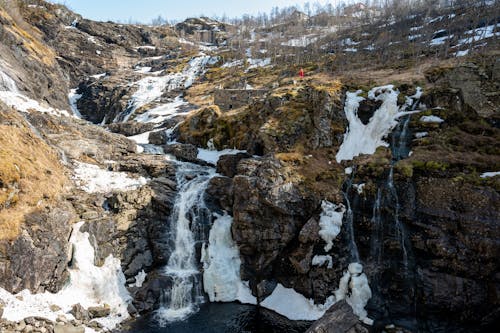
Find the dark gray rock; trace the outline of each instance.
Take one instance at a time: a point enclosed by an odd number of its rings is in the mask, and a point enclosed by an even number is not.
[[[324,316],[315,322],[313,324],[305,333],[368,333],[369,331],[362,325],[357,316],[353,313],[352,309],[345,300],[343,300],[336,303],[326,312]]]
[[[3,241],[0,251],[0,268],[0,283],[3,288],[13,293],[26,289],[36,292],[42,292],[46,290],[56,293],[65,284],[68,274],[66,268],[69,261],[68,253],[69,245],[68,241],[71,230],[71,223],[75,217],[72,207],[67,204],[62,204],[58,207],[54,207],[49,211],[39,211],[26,215],[26,221],[19,237],[11,243]],[[9,254],[8,260],[4,259],[3,251]]]
[[[172,144],[164,146],[164,150],[166,154],[171,154],[181,161],[192,162],[197,162],[198,160],[197,158],[198,150],[195,145],[187,144],[175,143],[177,144]]]
[[[232,178],[237,174],[237,166],[239,162],[243,159],[250,158],[252,155],[245,153],[240,153],[232,155],[224,155],[219,158],[217,165],[217,172],[224,176]]]
[[[140,123],[133,121],[130,122],[112,123],[106,126],[111,132],[116,133],[122,134],[126,136],[132,136],[144,133],[153,130],[155,124],[151,123]]]
[[[110,315],[111,310],[109,306],[107,305],[103,305],[105,306],[90,307],[88,308],[88,312],[91,318],[102,318]]]
[[[163,145],[167,143],[168,138],[164,129],[159,131],[151,132],[149,135],[149,142],[150,144],[159,145]]]

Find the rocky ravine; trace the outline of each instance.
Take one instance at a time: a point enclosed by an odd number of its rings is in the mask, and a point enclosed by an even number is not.
[[[414,331],[485,331],[498,325],[499,188],[498,177],[480,177],[484,173],[499,170],[498,90],[499,62],[492,55],[460,65],[428,69],[421,109],[387,139],[392,145],[338,164],[335,160],[349,121],[344,114],[348,91],[367,90],[365,81],[345,83],[316,77],[295,87],[284,77],[263,100],[231,113],[224,113],[215,105],[188,114],[186,121],[173,131],[179,141],[190,144],[164,147],[180,160],[203,164],[196,156],[197,147],[236,148],[249,152],[222,157],[217,164],[218,176],[211,179],[205,198],[212,211],[227,211],[233,218],[231,233],[241,255],[241,279],[248,282],[253,295],[262,303],[279,285],[290,288],[321,305],[338,289],[352,259],[354,243],[373,295],[367,305],[368,317],[375,319],[374,332],[394,323]],[[83,96],[75,103],[85,120],[95,123],[110,123],[128,113],[136,88],[128,83],[154,79],[140,71],[162,72],[177,78],[164,87],[159,96],[140,105],[128,122],[109,124],[109,130],[129,136],[143,134],[151,144],[164,145],[168,138],[165,132],[187,116],[181,115],[153,123],[136,122],[133,118],[186,94],[195,94],[205,82],[188,87],[184,80],[198,51],[191,46],[183,48],[171,29],[90,22],[62,7],[35,0],[21,2],[19,7],[0,7],[1,69],[0,92],[13,93],[12,80],[18,92],[41,103],[20,112],[0,102],[1,149],[0,176],[0,223],[5,231],[0,239],[0,287],[9,292],[60,292],[75,269],[70,237],[80,233],[71,229],[78,221],[85,221],[79,231],[87,233],[95,254],[91,262],[101,268],[109,257],[118,258],[132,300],[127,310],[129,314],[147,313],[159,307],[162,291],[171,287],[159,270],[167,264],[172,249],[163,236],[170,232],[167,222],[177,190],[175,164],[161,155],[139,153],[136,142],[83,120],[59,115],[71,109],[66,96],[71,87]],[[19,331],[34,329],[42,332],[85,325],[101,330],[101,325],[89,319],[110,315],[105,303],[93,309],[70,307],[75,321],[60,316],[49,321],[31,317],[17,323],[1,321],[1,329]],[[337,303],[309,331],[322,332],[339,320],[346,331],[366,331],[342,301]],[[333,215],[342,213],[341,225],[329,248],[321,232],[327,201],[336,205]],[[382,103],[368,98],[359,105],[358,117],[365,126]],[[406,102],[403,97],[417,94],[416,83],[410,82],[397,86],[399,107]],[[209,79],[222,71],[219,63],[207,60]],[[412,155],[399,157],[400,146],[408,146]],[[186,102],[179,111],[190,111],[196,108]],[[14,142],[23,142],[23,150],[14,150]],[[347,275],[348,280],[360,275],[355,269]],[[439,121],[422,121],[422,117],[438,117]],[[50,107],[56,108],[44,113],[35,111]],[[249,75],[265,75],[257,70]],[[62,309],[52,308],[59,316]]]

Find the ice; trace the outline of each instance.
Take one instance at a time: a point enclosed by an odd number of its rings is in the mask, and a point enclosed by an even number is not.
[[[100,306],[109,305],[111,312],[110,316],[104,318],[94,319],[106,328],[110,330],[116,327],[121,322],[129,318],[127,307],[131,298],[125,287],[126,279],[122,272],[120,260],[115,258],[111,255],[107,257],[102,267],[94,266],[94,249],[90,243],[88,233],[82,233],[80,229],[84,222],[80,222],[74,225],[72,234],[69,240],[73,248],[72,268],[69,269],[70,277],[68,285],[56,294],[46,292],[42,294],[32,294],[26,289],[15,296],[0,288],[0,298],[5,304],[3,318],[12,321],[19,321],[25,318],[35,316],[55,321],[59,315],[63,315],[70,319],[74,318],[67,313],[71,310],[72,305],[79,303],[85,308],[93,306]],[[50,309],[51,305],[58,305],[62,309],[54,312]]]
[[[128,121],[130,117],[134,114],[136,110],[146,105],[159,99],[165,92],[180,89],[187,89],[192,85],[198,76],[202,74],[206,65],[212,57],[203,54],[190,60],[187,67],[180,73],[174,73],[163,76],[148,76],[134,83],[138,88],[129,101],[126,114],[121,114],[116,117],[114,121]]]
[[[368,98],[383,102],[379,109],[375,111],[374,115],[370,118],[368,125],[363,124],[356,114],[361,101],[365,99],[359,96],[361,90],[354,93],[348,92],[346,98],[344,110],[349,123],[347,131],[344,135],[344,140],[335,158],[339,163],[344,160],[352,160],[353,158],[362,154],[373,154],[379,146],[388,146],[388,143],[383,140],[397,124],[397,118],[405,113],[399,112],[397,100],[399,94],[391,84],[387,86],[379,87],[369,90]]]
[[[485,39],[497,36],[497,37],[500,36],[500,32],[494,32],[496,28],[500,27],[500,23],[499,23],[495,25],[491,25],[475,29],[469,30],[464,33],[466,35],[471,35],[471,37],[467,37],[459,40],[457,47],[458,46],[462,46],[460,45],[468,44],[479,41]]]
[[[449,39],[453,38],[454,37],[453,33],[452,35],[445,36],[437,38],[432,39],[430,43],[431,46],[436,46],[445,44],[445,42]]]
[[[77,89],[71,89],[70,93],[68,95],[70,106],[74,115],[79,118],[82,118],[82,116],[78,109],[77,104],[78,100],[83,96],[81,94],[77,94]]]
[[[348,167],[347,169],[346,167],[344,171],[346,175],[351,175],[353,171],[353,168],[352,167]]]
[[[244,61],[242,60],[233,60],[235,61],[225,63],[220,67],[223,68],[230,68],[240,66],[244,64]]]
[[[79,162],[75,162],[74,174],[73,178],[78,187],[89,193],[106,193],[114,191],[124,191],[133,190],[143,186],[149,181],[143,177],[135,178],[130,178],[125,172],[115,172],[102,169],[95,165]]]
[[[324,249],[326,252],[330,251],[333,245],[333,241],[337,236],[340,232],[341,229],[343,216],[346,210],[343,204],[336,205],[336,204],[326,201],[322,201],[322,212],[320,216],[319,226],[321,228],[319,232],[320,237],[326,242]]]
[[[440,123],[444,122],[444,120],[437,116],[431,115],[429,116],[422,116],[420,119],[421,122],[430,123]]]
[[[271,58],[258,59],[248,58],[247,61],[249,65],[249,66],[247,69],[247,71],[255,68],[269,66],[271,63]]]
[[[461,51],[457,51],[455,54],[456,57],[460,57],[468,55],[469,51],[470,50],[465,50]]]
[[[134,141],[138,144],[149,144],[149,134],[153,132],[154,131],[148,131],[134,136],[130,136],[127,138]]]
[[[98,80],[107,76],[107,73],[102,73],[100,74],[93,75],[89,76],[91,77]]]
[[[211,302],[231,302],[237,300],[243,303],[256,304],[256,298],[252,295],[248,286],[241,281],[240,274],[240,269],[241,261],[239,255],[239,249],[232,239],[231,231],[232,217],[228,215],[219,215],[214,222],[209,235],[209,244],[204,246],[202,250],[202,261],[204,265],[204,271],[203,275],[204,289],[208,295]]]
[[[304,36],[297,38],[289,40],[286,42],[281,43],[281,45],[285,46],[296,47],[306,47],[311,44],[315,42],[319,39],[319,37],[314,35],[306,35],[308,36]]]
[[[488,172],[481,174],[480,178],[486,178],[495,177],[500,175],[500,171],[498,172]]]
[[[363,269],[362,265],[358,263],[351,263],[339,282],[339,287],[335,292],[335,299],[338,301],[345,299],[352,308],[354,313],[362,320],[370,323],[371,319],[367,318],[367,313],[364,308],[368,302],[372,295],[366,274],[362,273]]]
[[[333,267],[333,260],[331,256],[329,255],[317,255],[313,257],[312,261],[312,265],[315,266],[322,266],[326,264],[327,264],[327,268],[330,269]]]
[[[226,149],[219,151],[206,149],[198,148],[198,153],[197,158],[215,165],[218,161],[221,156],[226,155],[234,155],[240,153],[246,153],[246,151],[244,150],[230,149]]]
[[[428,136],[428,132],[417,132],[416,134],[415,132],[415,137],[418,139]]]
[[[135,277],[135,283],[130,285],[130,287],[137,287],[139,288],[143,286],[143,282],[144,283],[147,276],[147,275],[144,270],[141,270]]]
[[[362,184],[355,184],[354,183],[353,188],[358,191],[357,192],[360,196],[363,192],[364,188],[366,184],[364,183],[360,183]]]
[[[354,53],[358,51],[356,48],[347,48],[343,50],[346,52],[350,52]]]
[[[56,109],[49,106],[42,106],[39,102],[19,93],[12,92],[8,91],[0,91],[0,100],[4,102],[7,105],[21,112],[29,113],[32,110],[43,113],[47,113],[56,116],[70,116],[69,111]]]
[[[329,307],[334,304],[334,297],[328,298],[324,305],[316,305],[313,301],[306,298],[291,288],[286,288],[282,285],[278,284],[270,296],[267,297],[264,301],[260,303],[261,306],[274,311],[292,320],[305,320],[312,321],[321,318]]]
[[[171,118],[175,116],[188,114],[190,112],[179,112],[181,107],[189,105],[181,96],[177,96],[172,102],[168,103],[162,104],[154,108],[149,110],[142,114],[136,116],[134,120],[138,122],[147,123],[160,123]]]

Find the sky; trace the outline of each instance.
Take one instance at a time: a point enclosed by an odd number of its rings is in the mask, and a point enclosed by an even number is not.
[[[150,23],[152,19],[156,18],[160,15],[168,20],[181,21],[188,17],[198,16],[221,17],[225,14],[229,18],[242,16],[244,14],[249,14],[254,15],[260,12],[269,13],[274,6],[283,7],[298,5],[302,6],[307,0],[235,0],[231,1],[225,0],[114,0],[50,0],[54,2],[65,4],[72,10],[86,18],[101,21],[115,21],[126,22],[130,20],[135,22]],[[317,2],[323,5],[326,3],[336,4],[337,0],[309,0],[310,4]]]

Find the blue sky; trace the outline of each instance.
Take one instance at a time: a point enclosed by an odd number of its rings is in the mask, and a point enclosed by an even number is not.
[[[204,15],[213,17],[216,16],[221,17],[225,14],[229,17],[236,17],[245,14],[256,14],[259,12],[269,13],[274,6],[283,7],[295,5],[303,5],[307,0],[235,0],[231,1],[223,0],[188,0],[184,1],[180,0],[51,0],[55,2],[66,4],[69,8],[87,18],[95,20],[105,21],[109,20],[126,22],[130,19],[141,22],[148,23],[159,15],[169,20],[181,21],[188,17]],[[310,0],[311,6],[315,1],[324,4],[329,2],[335,4],[337,0]]]

